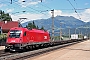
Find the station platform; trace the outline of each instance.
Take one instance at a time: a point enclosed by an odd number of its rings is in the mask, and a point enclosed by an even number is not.
[[[43,54],[40,55],[35,57],[26,59],[27,60],[90,60],[90,40],[86,40],[86,41],[81,42],[73,45],[62,48],[56,50]]]
[[[0,46],[0,50],[6,49],[5,48],[5,46]]]

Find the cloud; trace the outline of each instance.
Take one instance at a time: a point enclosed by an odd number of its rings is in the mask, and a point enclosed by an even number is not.
[[[74,17],[85,22],[90,22],[90,9],[86,9],[83,11],[78,13],[78,14],[74,12],[73,13],[69,13],[63,12],[60,10],[55,10],[54,12],[54,16],[59,16],[57,15],[62,16],[73,16]],[[51,12],[48,13],[51,14]],[[79,16],[78,17],[78,15],[79,15]],[[82,19],[80,19],[80,18],[81,18]]]
[[[15,21],[19,20],[19,18],[23,18],[21,17],[26,18],[28,18],[21,23],[23,23],[31,20],[44,19],[50,18],[52,15],[51,11],[49,11],[46,15],[44,14],[31,13],[27,13],[16,15],[12,15],[10,16],[14,19],[12,20]],[[67,13],[63,12],[60,10],[54,10],[54,17],[58,15],[61,16],[72,16],[78,19],[81,18],[80,20],[84,21],[85,22],[89,22],[90,20],[90,9],[86,9],[85,11],[78,13],[79,15],[78,17],[77,13]],[[79,18],[79,16],[80,16],[80,17]]]
[[[61,15],[62,13],[62,11],[60,10],[54,10],[54,17],[58,16],[56,15]],[[49,11],[49,14],[52,15],[51,11]]]
[[[83,12],[85,13],[89,13],[90,15],[90,9],[87,9]]]
[[[35,14],[29,13],[25,13],[23,14],[15,15],[11,15],[13,21],[21,20],[18,18],[28,18],[24,20],[23,19],[22,23],[33,20],[39,19],[43,19],[43,17],[47,18],[42,14],[37,14],[33,13]]]
[[[0,4],[0,7],[7,6],[4,4]]]
[[[15,10],[13,9],[6,9],[7,13],[10,13]]]
[[[30,2],[29,5],[35,5],[39,3],[39,1],[37,2]]]
[[[90,3],[85,3],[85,5],[88,5]]]
[[[81,14],[82,21],[86,22],[90,22],[90,9],[86,9],[83,13],[82,11]]]
[[[74,16],[74,17],[81,20],[85,22],[90,22],[90,9],[85,9],[84,11],[80,12],[77,14],[78,13],[67,13],[61,14],[65,16],[67,15],[68,16]],[[78,17],[78,14],[80,15]],[[80,19],[80,18],[81,18],[82,19]]]
[[[25,7],[32,5],[35,5],[39,3],[41,1],[39,1],[27,0],[28,1],[23,0],[19,0],[18,2],[20,6]],[[25,1],[26,2],[22,2],[24,1]]]

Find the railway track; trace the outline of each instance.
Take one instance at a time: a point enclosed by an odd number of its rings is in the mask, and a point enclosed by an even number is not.
[[[1,55],[0,60],[22,60],[32,57],[39,55],[43,53],[44,53],[58,49],[62,47],[63,47],[75,44],[81,42],[81,41],[77,42],[70,43],[59,45],[52,47],[45,48],[31,51],[21,53],[13,54],[2,56]]]
[[[0,57],[11,55],[15,54],[16,53],[4,52],[4,50],[0,50]]]
[[[0,54],[4,53],[4,50],[0,50]]]

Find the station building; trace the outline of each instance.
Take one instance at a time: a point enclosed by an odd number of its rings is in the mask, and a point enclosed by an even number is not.
[[[4,33],[8,33],[9,30],[14,27],[20,27],[21,26],[19,22],[17,21],[0,21],[0,34]]]

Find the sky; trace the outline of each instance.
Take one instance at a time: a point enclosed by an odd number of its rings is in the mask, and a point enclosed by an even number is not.
[[[52,10],[54,9],[54,17],[57,16],[72,16],[85,22],[90,22],[90,0],[0,0],[0,10],[4,11],[5,13],[9,13],[12,18],[13,21],[20,21],[22,23],[32,20],[42,19],[46,19],[51,17],[52,16],[51,11]],[[21,18],[27,18],[25,19],[19,19]]]

